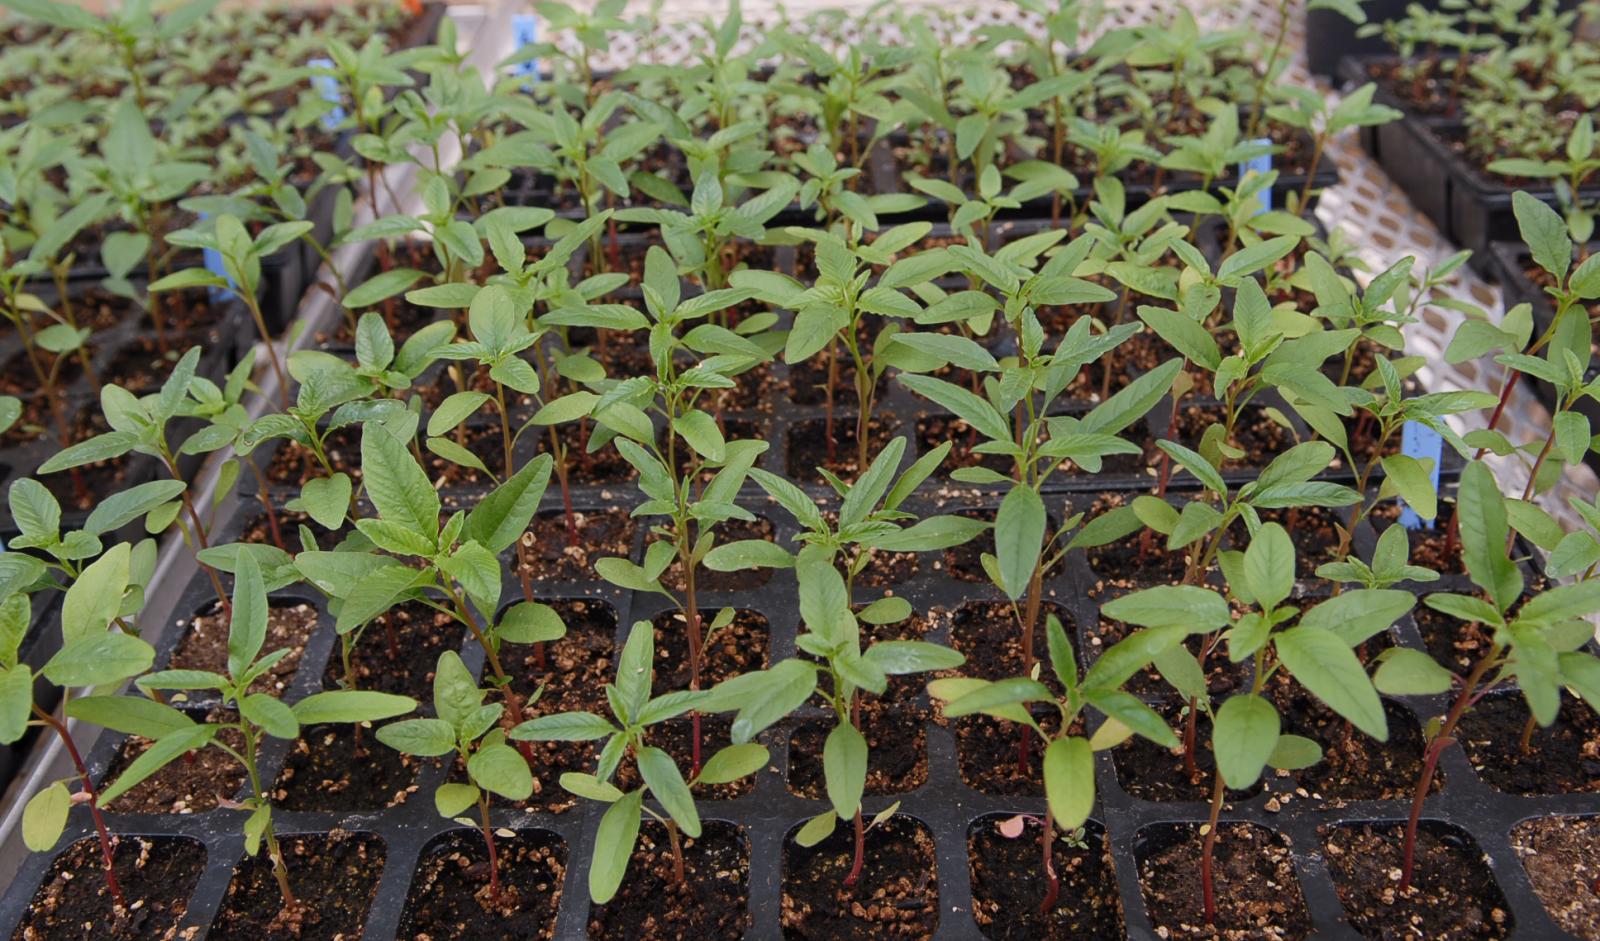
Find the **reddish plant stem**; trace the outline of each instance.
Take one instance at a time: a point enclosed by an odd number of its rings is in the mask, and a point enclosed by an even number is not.
[[[1048,888],[1039,909],[1041,915],[1048,915],[1055,905],[1059,897],[1060,881],[1053,862],[1053,816],[1047,804],[1044,822],[1044,829],[1041,838],[1041,849],[1043,860],[1043,868]]]
[[[1214,850],[1218,835],[1219,820],[1225,794],[1225,787],[1220,770],[1216,771],[1207,829],[1204,837],[1201,862],[1201,871],[1204,917],[1207,926],[1215,925],[1216,911],[1214,875]]]
[[[97,831],[108,890],[111,894],[117,907],[122,910],[128,907],[114,869],[113,842],[98,804],[98,794],[91,779],[90,773],[65,724],[36,704],[31,707],[34,715],[54,731],[65,747],[81,780],[81,788],[89,796],[88,806]]]
[[[489,805],[485,794],[480,788],[478,802],[482,824],[481,828],[486,844],[490,878],[489,897],[491,902],[498,902],[501,894],[499,875],[498,853],[493,831],[489,816]]]
[[[1416,837],[1422,811],[1436,767],[1438,758],[1444,747],[1454,740],[1454,732],[1459,721],[1471,704],[1475,702],[1474,693],[1480,682],[1500,657],[1501,647],[1497,644],[1492,646],[1490,652],[1478,662],[1465,680],[1437,736],[1429,743],[1423,767],[1418,779],[1404,835],[1402,875],[1399,888],[1404,891],[1410,888],[1414,871]]]
[[[854,856],[851,869],[845,879],[843,884],[846,889],[854,889],[864,866],[864,842],[865,830],[862,807],[858,804],[854,819]],[[859,730],[860,725],[858,696],[852,696],[850,720],[853,726]]]

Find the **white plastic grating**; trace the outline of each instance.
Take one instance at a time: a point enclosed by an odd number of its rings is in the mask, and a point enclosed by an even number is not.
[[[1331,141],[1326,157],[1338,165],[1342,183],[1324,192],[1316,213],[1326,227],[1345,231],[1372,273],[1381,271],[1400,258],[1413,255],[1417,271],[1435,267],[1457,250],[1419,213],[1360,146],[1354,129]],[[744,3],[741,50],[753,48],[771,25],[806,23],[821,42],[836,49],[853,45],[867,32],[877,41],[890,42],[898,37],[898,29],[873,10],[883,4],[849,0],[800,0],[786,4]],[[1418,323],[1407,327],[1408,351],[1428,358],[1420,377],[1430,390],[1473,389],[1499,393],[1502,367],[1479,361],[1450,366],[1442,355],[1463,315],[1437,306],[1420,310]],[[621,38],[595,60],[596,68],[617,69],[644,58],[668,64],[694,57],[703,44],[707,17],[721,19],[727,5],[707,0],[679,0],[660,19],[672,28],[649,31],[662,41],[641,49],[631,37]],[[1279,3],[1254,0],[1238,3],[1201,0],[1189,5],[1203,29],[1244,28],[1257,39],[1258,57],[1265,60],[1282,22]],[[1037,32],[1041,18],[1009,4],[988,2],[957,19],[941,5],[918,0],[907,0],[896,7],[926,9],[956,43],[967,40],[988,25],[1002,23]],[[1550,415],[1525,384],[1519,384],[1509,401],[1500,426],[1515,441],[1542,440],[1550,426]],[[1311,77],[1304,65],[1304,0],[1288,0],[1288,32],[1280,55],[1289,61],[1284,80],[1338,97],[1338,91]],[[1589,467],[1578,465],[1538,501],[1569,529],[1582,525],[1567,503],[1570,496],[1593,497],[1599,482]],[[1113,0],[1098,7],[1099,19],[1091,32],[1171,18],[1176,5],[1155,0]],[[1463,266],[1441,293],[1473,301],[1497,321],[1505,312],[1500,290]],[[1527,480],[1528,464],[1514,457],[1504,459],[1487,457],[1505,492],[1520,495]],[[1485,427],[1488,415],[1484,413],[1451,421],[1460,430]]]

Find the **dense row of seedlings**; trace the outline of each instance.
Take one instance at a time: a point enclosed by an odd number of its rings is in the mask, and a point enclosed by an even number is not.
[[[32,153],[46,210],[11,213],[5,282],[15,341],[52,376],[95,336],[42,283],[75,241],[97,246],[135,302],[231,289],[263,331],[262,264],[292,243],[379,242],[372,272],[334,286],[349,321],[273,368],[293,380],[257,420],[242,408],[252,370],[149,328],[173,355],[145,389],[86,372],[102,426],[72,435],[8,492],[18,536],[0,561],[6,645],[0,740],[40,726],[65,744],[77,774],[29,796],[22,835],[33,850],[53,851],[80,803],[96,831],[60,856],[25,917],[32,937],[157,935],[182,922],[200,862],[168,841],[117,835],[121,812],[219,811],[243,832],[244,859],[210,929],[219,937],[359,934],[383,863],[382,841],[350,832],[282,836],[276,823],[297,809],[375,810],[407,801],[379,784],[435,768],[434,808],[453,822],[412,876],[401,931],[441,938],[553,932],[566,853],[536,831],[504,828],[506,807],[552,814],[599,803],[587,878],[594,935],[740,937],[750,844],[705,807],[742,796],[786,753],[788,790],[814,803],[785,840],[783,929],[793,937],[928,936],[940,919],[931,840],[917,818],[866,798],[917,789],[927,764],[902,760],[933,714],[956,734],[968,787],[1043,799],[1041,815],[979,820],[972,833],[975,916],[995,935],[1122,934],[1096,792],[1096,753],[1110,751],[1123,790],[1202,804],[1208,821],[1156,840],[1139,867],[1150,919],[1175,936],[1309,931],[1279,887],[1296,883],[1291,855],[1266,828],[1222,817],[1262,782],[1329,769],[1327,802],[1381,766],[1385,800],[1412,799],[1404,823],[1340,828],[1325,835],[1348,916],[1369,935],[1504,936],[1493,877],[1426,813],[1440,758],[1455,747],[1558,780],[1521,789],[1590,790],[1600,678],[1585,617],[1600,611],[1596,532],[1566,533],[1532,501],[1590,449],[1587,302],[1600,297],[1600,264],[1576,251],[1561,217],[1532,198],[1517,203],[1524,236],[1561,312],[1538,336],[1525,314],[1467,318],[1448,357],[1481,359],[1562,384],[1565,399],[1548,437],[1505,428],[1495,395],[1420,391],[1402,335],[1459,263],[1419,272],[1408,257],[1356,288],[1348,246],[1320,234],[1305,212],[1327,137],[1393,117],[1364,89],[1333,108],[1275,83],[1281,49],[1257,72],[1239,33],[1202,33],[1182,10],[1159,27],[1109,31],[1080,54],[1078,7],[1047,11],[1045,39],[1006,30],[951,48],[937,19],[904,17],[908,44],[836,55],[792,29],[740,52],[738,10],[713,27],[699,63],[597,76],[590,58],[630,28],[616,3],[584,15],[552,3],[544,11],[574,42],[530,51],[557,70],[530,90],[516,77],[488,92],[446,45],[397,54],[328,42],[355,158],[315,147],[316,183],[342,193],[328,236],[304,218],[306,180],[281,172],[282,140],[234,123],[255,179],[170,180],[160,216],[110,217],[115,190],[78,184],[84,165],[168,174],[182,155],[141,72],[192,31],[227,40],[204,12],[110,28],[129,53],[104,122],[7,130],[12,154]],[[176,526],[197,558],[210,600],[161,656],[138,632],[158,535]],[[1453,495],[1400,440],[1419,425],[1444,437],[1447,461],[1492,451],[1530,466],[1528,490],[1508,499],[1475,461]],[[353,195],[421,144],[420,212],[350,226]],[[255,521],[218,521],[191,497],[189,456],[211,454],[253,496]],[[85,761],[58,714],[34,705],[35,672],[68,694],[61,714],[129,736],[103,775]],[[63,509],[91,469],[149,459],[152,480],[93,486],[88,516]],[[323,127],[310,67],[284,83],[305,107],[281,112],[280,131]],[[80,15],[30,2],[58,47],[94,41]],[[38,426],[57,389],[23,380],[7,417]],[[1547,873],[1539,887],[1579,933],[1592,906]],[[61,651],[33,666],[17,655],[39,612]],[[1423,730],[1388,697],[1449,696]],[[338,635],[326,665],[307,662],[320,607]],[[1495,752],[1471,723],[1489,713],[1517,730]],[[430,165],[447,139],[469,155],[457,171]],[[1281,168],[1240,178],[1237,163],[1267,152]],[[964,586],[957,612],[935,603],[939,581]],[[1396,526],[1397,497],[1434,532]],[[1493,409],[1463,437],[1443,419]],[[1551,553],[1545,574],[1531,574],[1527,543]],[[1396,624],[1415,624],[1425,644],[1397,643]],[[618,631],[610,599],[639,616]],[[1044,224],[1007,222],[1030,206]]]

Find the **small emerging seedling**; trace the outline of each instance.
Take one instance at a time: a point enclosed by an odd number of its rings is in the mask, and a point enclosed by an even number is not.
[[[675,879],[680,886],[688,886],[680,833],[696,840],[703,830],[691,789],[698,785],[728,784],[749,776],[767,765],[767,747],[745,740],[720,749],[686,779],[671,754],[650,744],[650,729],[693,709],[711,712],[710,691],[682,690],[651,697],[654,632],[650,622],[635,622],[619,658],[615,683],[605,686],[612,718],[588,712],[559,713],[529,720],[511,730],[513,740],[576,742],[604,740],[595,773],[563,773],[559,783],[575,795],[609,804],[596,832],[588,882],[591,901],[601,905],[613,898],[624,877],[637,840],[642,812],[665,826],[671,841]],[[625,758],[633,758],[643,784],[625,793],[610,781]],[[644,802],[653,798],[661,812]]]
[[[499,903],[501,895],[498,855],[489,811],[488,792],[513,801],[524,801],[532,794],[533,780],[527,762],[516,749],[506,744],[504,731],[497,727],[505,707],[501,703],[484,704],[484,693],[455,651],[444,651],[437,661],[433,698],[437,718],[406,719],[378,728],[377,740],[405,754],[422,757],[436,757],[454,753],[466,770],[468,782],[451,781],[440,784],[434,795],[436,810],[446,819],[456,819],[469,808],[477,806],[489,864],[489,901]]]

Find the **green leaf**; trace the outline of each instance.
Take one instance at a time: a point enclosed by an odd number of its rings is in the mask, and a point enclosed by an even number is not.
[[[185,753],[206,746],[221,727],[213,725],[198,724],[188,728],[172,732],[152,742],[118,777],[115,782],[100,791],[99,802],[102,807],[109,806],[120,796],[138,785],[165,766]]]
[[[423,276],[423,272],[410,268],[396,268],[376,274],[348,292],[342,302],[347,309],[358,310],[375,305],[408,289]]]
[[[793,838],[796,844],[802,847],[813,847],[831,835],[838,823],[838,817],[835,811],[830,809],[809,819],[795,834]]]
[[[61,622],[64,643],[70,644],[102,634],[120,611],[124,593],[131,576],[131,546],[122,542],[84,568],[68,589],[63,600]]]
[[[389,747],[406,754],[422,757],[435,757],[453,753],[456,748],[456,734],[450,724],[442,719],[423,718],[398,721],[381,726],[375,732],[378,740]]]
[[[84,531],[99,535],[113,532],[152,510],[177,498],[186,488],[185,482],[174,480],[158,480],[137,485],[127,490],[111,494],[97,504],[83,525]],[[17,489],[14,483],[12,491],[14,501]]]
[[[590,897],[595,904],[604,904],[614,896],[625,873],[638,836],[643,789],[626,794],[611,805],[603,816],[596,832],[588,882]]]
[[[1074,736],[1052,740],[1047,747],[1043,759],[1043,772],[1047,802],[1057,825],[1069,831],[1083,825],[1092,810],[1095,798],[1094,763],[1093,751],[1088,740],[1081,737]]]
[[[154,649],[141,639],[117,632],[107,632],[97,635],[84,636],[69,642],[46,663],[40,672],[53,683],[63,687],[96,686],[121,681],[144,672],[153,664]]]
[[[502,743],[491,743],[483,746],[472,754],[467,763],[468,774],[474,783],[486,790],[512,801],[524,801],[532,794],[533,778],[526,761],[516,749]]]
[[[1257,781],[1268,759],[1275,750],[1280,731],[1280,717],[1269,701],[1257,695],[1243,694],[1228,698],[1217,711],[1213,738],[1217,767],[1228,787],[1237,790],[1248,788]]]
[[[1382,465],[1388,480],[1393,483],[1399,494],[1416,513],[1425,520],[1434,520],[1437,515],[1437,496],[1428,467],[1416,459],[1402,454],[1383,456]]]
[[[524,644],[556,641],[565,636],[566,628],[558,612],[549,605],[535,602],[519,602],[505,612],[495,630],[495,635],[503,641]]]
[[[697,783],[710,785],[732,783],[760,771],[769,761],[769,753],[766,746],[756,743],[746,743],[726,746],[711,756],[705,763],[696,779]]]
[[[55,847],[65,827],[72,803],[71,795],[64,783],[55,782],[33,796],[26,804],[22,819],[22,832],[24,844],[33,852],[47,853]]]
[[[405,714],[416,708],[416,701],[406,696],[365,690],[333,690],[310,695],[296,703],[292,708],[295,716],[302,725],[309,725],[327,723],[353,723],[374,722]]]
[[[859,809],[867,772],[868,746],[862,734],[850,724],[841,723],[833,728],[825,741],[823,757],[826,790],[835,812],[842,819],[853,818]]]
[[[701,831],[700,820],[690,791],[673,759],[662,749],[647,746],[638,751],[637,762],[640,773],[651,793],[687,836],[698,839]]]
[[[1436,662],[1425,652],[1408,648],[1393,648],[1383,653],[1381,662],[1373,677],[1376,688],[1389,695],[1434,695],[1449,691],[1453,684],[1453,674]]]
[[[440,501],[428,478],[404,444],[383,428],[368,424],[362,435],[362,456],[363,480],[367,495],[383,520],[407,528],[433,545],[438,535]]]
[[[268,626],[269,607],[259,564],[250,553],[239,555],[232,602],[232,613],[227,644],[229,675],[240,678],[255,661],[265,640]]]
[[[1230,624],[1232,619],[1226,600],[1215,591],[1195,586],[1156,586],[1111,600],[1101,606],[1102,614],[1110,618],[1145,627],[1181,626],[1198,633],[1212,632]]]
[[[495,488],[468,513],[463,531],[464,538],[477,543],[493,554],[503,553],[525,532],[547,487],[553,462],[549,454],[541,454]]]
[[[512,730],[510,737],[520,741],[592,741],[604,738],[619,731],[610,721],[594,713],[578,711],[541,716],[522,723]]]
[[[1565,220],[1552,208],[1526,192],[1519,190],[1513,193],[1513,211],[1518,223],[1522,240],[1526,243],[1535,262],[1554,277],[1557,284],[1564,284],[1572,259],[1572,245]]]
[[[479,802],[480,791],[475,785],[458,782],[447,782],[436,789],[434,799],[437,812],[446,819],[454,819]]]
[[[1457,510],[1464,562],[1473,582],[1488,592],[1501,612],[1508,610],[1522,592],[1523,576],[1505,552],[1509,529],[1504,499],[1487,464],[1475,461],[1466,465],[1462,472],[1458,491]]]
[[[1281,734],[1266,764],[1274,769],[1289,770],[1297,770],[1313,766],[1321,761],[1323,756],[1321,746],[1312,739],[1292,734]]]
[[[1047,522],[1045,507],[1038,493],[1028,486],[1014,486],[1003,499],[995,519],[995,542],[1000,578],[1000,587],[1013,602],[1026,592],[1034,571],[1039,564]]]
[[[241,715],[251,723],[259,727],[271,736],[284,739],[294,739],[299,733],[299,724],[292,710],[275,697],[261,693],[254,693],[246,696],[239,702]]]
[[[914,640],[890,640],[874,644],[864,652],[864,657],[888,675],[901,675],[951,669],[961,666],[966,658],[960,653],[947,647],[926,641]]]
[[[291,508],[305,512],[317,523],[327,529],[336,530],[343,524],[350,507],[352,491],[352,482],[349,476],[343,472],[338,472],[329,477],[315,477],[306,481],[301,490],[300,497]]]
[[[1264,610],[1271,610],[1287,598],[1292,591],[1295,579],[1295,550],[1291,538],[1281,525],[1270,522],[1263,525],[1255,534],[1245,551],[1243,571],[1251,595]]]
[[[1300,626],[1284,631],[1277,636],[1275,644],[1280,661],[1303,686],[1325,704],[1364,732],[1380,741],[1386,741],[1388,732],[1386,716],[1381,702],[1363,666],[1349,645],[1332,632],[1321,628]]]

